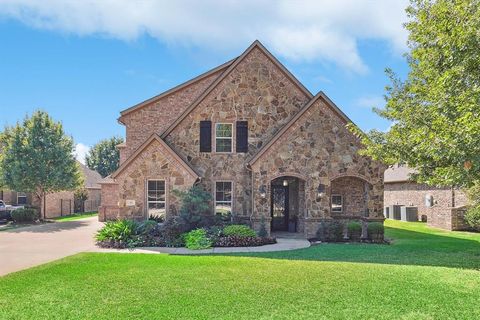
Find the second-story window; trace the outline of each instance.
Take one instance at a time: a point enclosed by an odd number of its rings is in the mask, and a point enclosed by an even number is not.
[[[233,128],[233,124],[229,123],[217,123],[215,126],[215,151],[222,153],[232,153]]]

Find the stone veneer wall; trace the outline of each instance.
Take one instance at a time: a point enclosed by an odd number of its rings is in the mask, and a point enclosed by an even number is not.
[[[182,89],[149,104],[136,111],[124,115],[120,119],[126,126],[126,145],[121,151],[121,163],[131,155],[144,142],[149,138],[152,133],[161,134],[171,123],[175,121],[190,104],[219,76],[224,70],[224,68]]]
[[[427,225],[449,230],[457,230],[466,228],[463,218],[463,212],[460,208],[467,205],[466,195],[460,190],[453,189],[449,187],[434,187],[423,184],[419,184],[412,182],[396,182],[392,183],[385,183],[384,202],[384,206],[399,205],[414,206],[418,208],[418,215],[420,220],[424,215],[427,219]],[[430,208],[425,205],[425,195],[432,195],[434,202],[434,206]]]
[[[252,167],[254,176],[253,190],[258,190],[261,185],[267,186],[269,190],[271,180],[281,175],[297,176],[305,181],[306,207],[307,208],[304,231],[306,238],[314,235],[321,219],[331,219],[330,208],[331,181],[343,176],[355,177],[369,182],[367,206],[369,210],[371,218],[383,218],[383,174],[385,166],[366,157],[360,156],[357,152],[361,146],[359,141],[346,127],[344,121],[320,98],[286,131]],[[261,216],[269,217],[269,191],[266,199],[261,199],[256,191],[254,213],[255,211],[257,222]],[[317,187],[320,183],[326,185],[327,193],[325,197],[317,200]]]
[[[251,172],[246,168],[247,160],[284,125],[307,103],[310,97],[302,91],[259,49],[255,48],[236,67],[172,132],[166,139],[167,143],[189,162],[202,177],[202,183],[207,190],[211,191],[215,181],[222,180],[234,181],[233,213],[238,216],[249,217],[252,213]],[[248,120],[249,148],[248,153],[221,154],[214,152],[215,144],[213,140],[211,153],[199,153],[199,124],[201,120],[212,120],[212,126],[219,122],[233,123],[234,127],[237,120]],[[214,139],[214,131],[211,138]],[[233,135],[235,140],[235,131]]]
[[[146,190],[146,180],[151,179],[165,180],[166,184],[166,198],[167,214],[176,214],[179,208],[179,202],[177,198],[173,193],[173,189],[183,190],[185,191],[195,183],[196,178],[191,176],[186,169],[179,165],[162,145],[154,139],[135,160],[116,177],[118,198],[108,197],[105,193],[108,191],[102,192],[103,201],[106,207],[110,207],[110,209],[102,212],[106,219],[114,219],[120,217],[124,218],[145,219],[147,216],[145,205],[146,199],[145,188]],[[135,200],[135,206],[127,206],[126,200]],[[116,188],[109,185],[104,185],[113,189]]]

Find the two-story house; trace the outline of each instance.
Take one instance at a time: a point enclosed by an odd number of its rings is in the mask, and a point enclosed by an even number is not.
[[[271,231],[295,231],[307,237],[314,236],[321,220],[328,219],[383,221],[383,165],[357,153],[361,146],[358,138],[345,127],[351,121],[322,91],[313,96],[260,42],[255,41],[242,55],[187,82],[121,112],[119,122],[126,126],[126,142],[120,146],[121,162],[119,169],[102,182],[102,204],[99,216],[101,220],[124,218],[144,219],[151,215],[176,215],[179,208],[179,202],[172,189],[185,190],[195,184],[200,184],[212,194],[212,214],[231,214],[258,229],[262,220],[271,226]]]

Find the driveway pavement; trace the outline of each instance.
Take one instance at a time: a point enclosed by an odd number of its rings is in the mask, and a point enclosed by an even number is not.
[[[10,273],[55,260],[84,251],[91,251],[95,249],[95,246],[93,237],[95,233],[103,224],[99,222],[97,217],[89,218],[67,222],[58,222],[4,231],[0,232],[0,276]]]

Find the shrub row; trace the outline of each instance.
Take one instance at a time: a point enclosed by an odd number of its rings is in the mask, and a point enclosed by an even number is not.
[[[155,221],[149,220],[142,222],[138,222],[131,220],[120,220],[107,222],[103,228],[96,235],[97,246],[111,248],[129,248],[141,246],[160,246],[177,247],[186,246],[187,248],[196,250],[209,248],[213,246],[258,246],[277,242],[272,238],[258,237],[252,229],[245,225],[239,225],[215,226],[186,230],[185,224],[177,217],[173,217],[166,220],[164,224],[159,224]]]
[[[325,221],[321,222],[316,234],[316,238],[321,241],[332,242],[340,242],[345,241],[344,234],[345,224],[340,221],[335,220],[331,221]],[[369,239],[374,242],[382,242],[384,235],[384,227],[382,223],[376,222],[370,222],[367,226],[367,231]],[[362,226],[360,222],[355,221],[351,221],[346,225],[347,233],[348,240],[353,241],[361,241]]]

